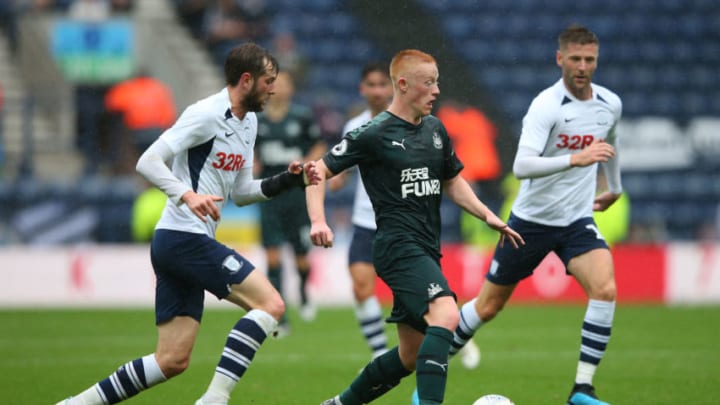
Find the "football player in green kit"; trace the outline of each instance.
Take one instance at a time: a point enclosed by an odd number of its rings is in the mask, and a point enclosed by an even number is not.
[[[459,317],[454,293],[450,289],[440,267],[440,204],[443,191],[459,206],[500,232],[501,243],[507,240],[515,246],[524,243],[521,237],[482,203],[459,174],[463,166],[456,156],[442,122],[429,114],[439,94],[437,63],[431,55],[417,50],[403,50],[392,58],[390,69],[394,92],[393,99],[388,109],[360,128],[349,133],[316,164],[321,177],[328,178],[355,165],[359,166],[362,180],[374,207],[377,227],[373,248],[373,259],[377,273],[392,290],[394,302],[389,322],[397,323],[399,345],[371,361],[351,384],[340,394],[322,403],[326,405],[358,405],[371,402],[399,384],[401,379],[416,370],[418,393],[421,405],[439,404],[443,402],[448,368],[448,352]],[[333,233],[326,223],[324,208],[325,184],[306,188],[308,212],[311,223],[311,239],[316,246],[332,247]]]

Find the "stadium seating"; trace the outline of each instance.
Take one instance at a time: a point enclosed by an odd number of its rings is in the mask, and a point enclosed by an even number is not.
[[[486,88],[510,121],[514,133],[519,133],[521,120],[532,97],[559,77],[553,62],[557,32],[572,21],[585,24],[599,34],[601,42],[600,66],[595,80],[615,90],[624,99],[623,119],[637,123],[625,126],[632,152],[654,151],[644,163],[637,158],[623,174],[625,188],[632,201],[632,221],[637,225],[663,223],[671,239],[693,238],[704,224],[715,223],[720,199],[720,120],[720,84],[716,67],[720,62],[720,3],[716,0],[562,0],[543,2],[536,0],[417,0],[438,22],[455,54],[473,70],[475,80]],[[132,179],[84,178],[69,184],[47,184],[34,179],[0,180],[0,218],[21,240],[32,243],[33,233],[48,235],[38,240],[72,242],[89,238],[103,242],[129,241],[128,225],[132,202],[139,191]],[[342,115],[360,99],[356,87],[364,61],[388,58],[365,32],[365,24],[352,13],[348,4],[340,0],[265,0],[272,13],[271,32],[292,32],[300,50],[311,63],[296,100],[309,105],[323,105]],[[57,229],[67,230],[67,238],[58,237]]]
[[[640,120],[642,125],[625,127],[632,130],[622,136],[634,137],[633,129],[648,131],[635,145],[655,148],[653,140],[660,136],[663,142],[679,142],[675,137],[655,131],[661,129],[684,133],[683,149],[678,149],[669,161],[678,167],[662,170],[663,160],[656,155],[653,169],[635,168],[624,173],[622,182],[632,201],[632,222],[639,225],[663,223],[670,238],[693,238],[703,225],[714,223],[720,201],[720,180],[717,175],[720,159],[720,124],[712,117],[720,116],[720,85],[715,66],[720,60],[720,3],[709,0],[684,1],[680,0],[611,0],[599,2],[590,0],[540,2],[531,0],[513,2],[490,0],[480,2],[468,0],[420,0],[423,6],[438,17],[442,28],[458,54],[475,68],[477,79],[490,90],[519,133],[521,120],[531,99],[542,89],[558,78],[558,70],[552,62],[557,45],[555,39],[559,31],[570,22],[582,23],[596,32],[601,40],[600,66],[595,79],[617,92],[623,99],[623,117],[630,120],[648,117],[662,117],[676,124],[669,125],[661,120]],[[688,168],[682,165],[686,153],[692,153],[697,157]]]

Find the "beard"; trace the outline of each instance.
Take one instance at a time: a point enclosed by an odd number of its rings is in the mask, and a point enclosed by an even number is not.
[[[264,104],[256,87],[255,83],[250,91],[242,101],[243,108],[247,111],[252,112],[260,112],[264,110]]]

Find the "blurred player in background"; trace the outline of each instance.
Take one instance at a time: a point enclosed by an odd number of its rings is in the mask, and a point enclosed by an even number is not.
[[[273,92],[278,69],[276,60],[264,49],[251,42],[232,49],[225,62],[225,89],[188,107],[174,125],[166,131],[146,150],[137,163],[138,172],[168,195],[168,200],[151,244],[151,258],[156,277],[156,319],[158,338],[156,352],[124,364],[111,375],[74,397],[59,402],[68,405],[102,405],[120,402],[183,372],[187,368],[201,321],[206,290],[249,311],[236,324],[230,332],[213,378],[206,392],[195,405],[226,405],[233,389],[248,367],[265,338],[275,330],[285,308],[282,298],[263,274],[238,253],[216,241],[214,235],[224,201],[229,196],[238,206],[266,200],[292,188],[302,188],[308,179],[316,185],[318,178],[312,161],[304,166],[294,161],[281,173],[269,178],[254,181],[252,172],[253,148],[257,131],[256,111],[261,111]]]
[[[349,270],[352,281],[355,304],[355,313],[362,333],[372,352],[373,359],[387,351],[387,337],[385,332],[382,309],[375,293],[376,272],[372,260],[372,244],[376,229],[375,216],[372,205],[362,182],[357,180],[352,214],[353,234],[348,256]],[[359,92],[366,101],[367,109],[347,122],[344,127],[342,134],[346,134],[367,123],[373,118],[387,109],[393,94],[392,85],[387,64],[380,62],[369,62],[362,68]],[[349,171],[344,171],[328,181],[329,190],[337,190],[346,183]]]
[[[562,78],[535,98],[523,120],[523,127],[513,169],[521,184],[508,224],[522,234],[527,243],[517,253],[506,246],[498,245],[491,266],[477,298],[465,304],[461,310],[461,319],[455,334],[452,351],[456,351],[471,338],[477,329],[494,318],[503,307],[520,281],[529,276],[549,252],[554,251],[563,261],[569,274],[575,277],[588,296],[589,302],[582,326],[580,356],[574,384],[567,405],[601,405],[606,403],[597,399],[593,385],[593,377],[609,340],[615,309],[616,289],[612,256],[593,219],[593,211],[604,211],[620,198],[622,192],[615,129],[621,115],[621,100],[614,92],[591,82],[598,61],[599,41],[595,35],[583,26],[572,25],[560,34],[556,62],[561,69]],[[609,190],[596,195],[597,163],[605,169]]]
[[[327,148],[310,109],[292,102],[294,87],[291,75],[286,72],[280,72],[275,83],[275,91],[263,112],[258,115],[258,134],[255,151],[256,175],[265,177],[284,170],[290,162],[295,160],[314,161],[321,157]],[[308,235],[310,222],[306,215],[305,192],[299,188],[287,193],[281,198],[271,200],[260,204],[262,244],[266,251],[268,276],[274,287],[282,294],[282,247],[284,242],[290,242],[295,256],[295,266],[300,279],[301,318],[309,322],[315,318],[316,309],[308,297],[306,285],[310,274],[310,266],[307,255],[311,245]],[[280,337],[289,333],[289,326],[286,315],[280,320],[279,331]]]
[[[443,403],[448,369],[448,353],[459,318],[456,301],[440,268],[440,203],[443,190],[456,203],[501,232],[503,241],[507,238],[512,246],[522,242],[521,237],[479,201],[468,184],[459,174],[463,167],[454,152],[444,127],[437,118],[429,115],[439,94],[437,65],[433,56],[417,50],[405,50],[396,54],[390,65],[390,74],[394,90],[393,99],[386,112],[380,113],[369,123],[348,134],[316,164],[321,177],[327,178],[355,165],[359,166],[362,180],[374,207],[377,229],[373,245],[373,261],[378,274],[393,292],[394,304],[389,321],[397,323],[399,345],[371,361],[345,391],[322,404],[329,405],[357,405],[371,402],[399,384],[401,379],[416,370],[420,401],[425,405]],[[330,248],[333,243],[333,234],[326,222],[323,203],[325,195],[324,184],[306,189],[313,244]]]

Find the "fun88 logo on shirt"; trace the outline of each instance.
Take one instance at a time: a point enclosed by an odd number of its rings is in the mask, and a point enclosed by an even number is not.
[[[401,190],[403,199],[410,195],[418,196],[419,197],[431,195],[438,195],[441,193],[440,182],[438,179],[429,179],[429,172],[427,167],[421,168],[411,168],[402,170],[401,175]]]

